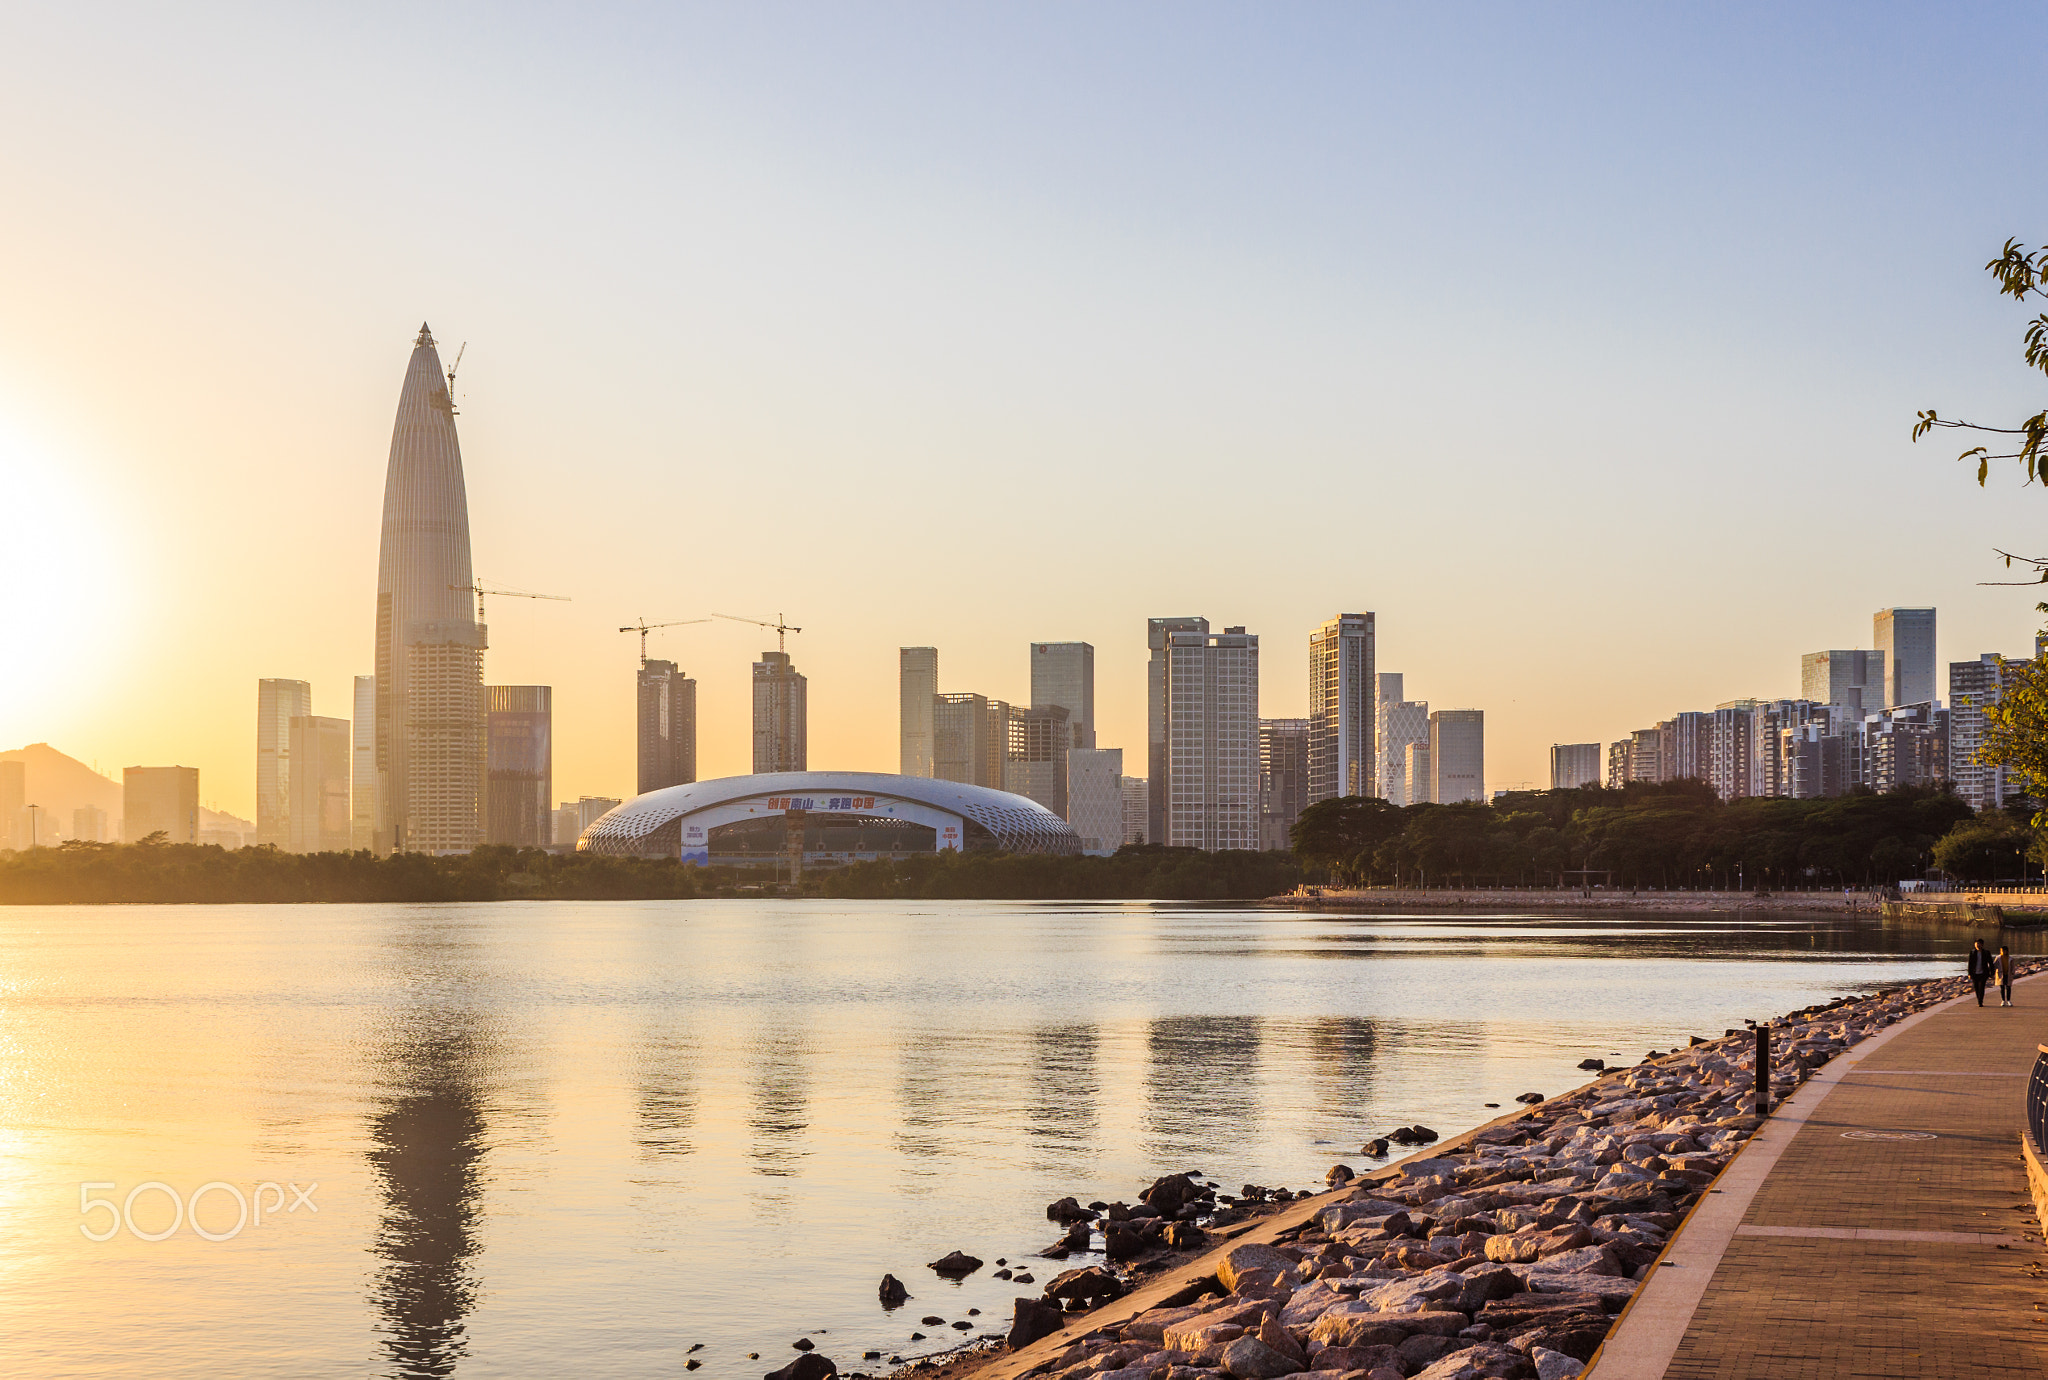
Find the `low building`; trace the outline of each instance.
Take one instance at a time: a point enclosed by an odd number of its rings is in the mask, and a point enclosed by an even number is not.
[[[1093,855],[1113,854],[1122,845],[1124,829],[1123,751],[1119,748],[1077,748],[1068,749],[1067,780],[1067,819],[1079,838],[1082,852]]]
[[[1602,779],[1602,745],[1597,743],[1553,744],[1551,750],[1551,772],[1550,789],[1555,790],[1574,789],[1581,786],[1599,784]]]
[[[1291,831],[1309,802],[1317,730],[1313,719],[1260,719],[1259,788],[1259,848],[1266,851],[1285,850],[1291,847]]]

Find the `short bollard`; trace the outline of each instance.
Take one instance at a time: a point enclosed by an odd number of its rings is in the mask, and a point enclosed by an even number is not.
[[[1770,1045],[1769,1028],[1767,1024],[1760,1024],[1755,1027],[1756,1035],[1756,1114],[1760,1117],[1768,1115],[1770,1108]]]

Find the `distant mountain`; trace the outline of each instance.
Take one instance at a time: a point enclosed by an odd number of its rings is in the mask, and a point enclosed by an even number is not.
[[[73,810],[92,805],[106,812],[110,837],[118,839],[123,809],[123,788],[120,782],[93,771],[89,766],[43,742],[0,753],[0,761],[23,761],[27,801],[43,808],[45,820],[59,838],[72,836]],[[254,823],[234,816],[201,807],[201,829],[221,829],[240,833],[253,843]]]

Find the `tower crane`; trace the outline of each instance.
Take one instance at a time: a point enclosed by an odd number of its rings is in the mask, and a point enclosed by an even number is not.
[[[643,619],[634,624],[619,628],[620,632],[640,632],[640,660],[643,667],[647,664],[647,635],[651,630],[712,621],[708,618],[702,618],[647,624]]]
[[[476,593],[478,602],[477,622],[485,623],[484,595],[505,596],[568,602],[571,597],[545,594],[507,588],[488,587],[479,579],[468,585],[449,585],[450,589]]]
[[[459,347],[457,356],[446,372],[448,387],[449,413],[451,417],[459,414],[455,401],[454,389],[457,372],[463,356],[466,351],[466,341]],[[535,596],[539,597],[552,597],[550,596]]]
[[[778,651],[786,650],[785,635],[792,632],[800,633],[802,628],[786,624],[784,615],[778,613],[777,620],[773,622],[724,614],[714,614],[715,617],[752,624],[775,630],[778,635]]]

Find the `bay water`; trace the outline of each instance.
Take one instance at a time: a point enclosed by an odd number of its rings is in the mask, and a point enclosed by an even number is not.
[[[1345,914],[1194,904],[718,900],[689,902],[0,908],[0,1374],[35,1376],[675,1376],[747,1380],[788,1363],[801,1336],[848,1371],[871,1371],[1004,1326],[1019,1286],[990,1278],[999,1257],[1044,1279],[1064,1265],[1032,1256],[1058,1234],[1042,1211],[1053,1198],[1130,1199],[1157,1174],[1195,1169],[1222,1183],[1315,1188],[1334,1162],[1365,1168],[1361,1141],[1413,1122],[1450,1134],[1496,1115],[1521,1092],[1560,1093],[1585,1081],[1581,1058],[1627,1059],[1840,995],[1958,971],[1967,935],[1857,917],[1748,912],[1655,915]],[[925,1265],[957,1247],[989,1262],[964,1282],[943,1281]],[[914,1301],[888,1312],[875,1296],[885,1271],[906,1281]]]

